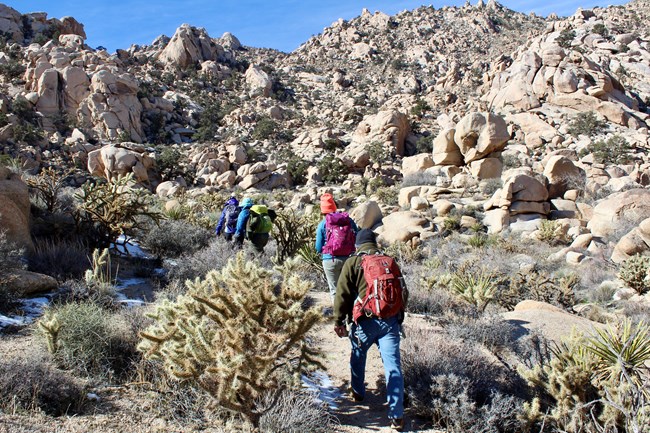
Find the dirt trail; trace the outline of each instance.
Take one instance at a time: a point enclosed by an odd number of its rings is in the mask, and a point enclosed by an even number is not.
[[[357,403],[350,398],[348,392],[350,376],[349,364],[350,346],[348,339],[338,337],[333,331],[333,319],[330,318],[317,327],[312,335],[318,347],[322,349],[326,371],[334,387],[338,388],[341,396],[334,401],[335,406],[332,411],[341,424],[335,431],[348,433],[367,432],[393,432],[388,426],[388,410],[386,402],[383,365],[377,347],[373,346],[368,353],[366,369],[366,397],[363,402]],[[406,410],[404,431],[417,432],[440,432],[437,430],[424,428],[422,420],[414,419]],[[329,294],[325,292],[311,292],[310,294],[324,310],[330,306]]]

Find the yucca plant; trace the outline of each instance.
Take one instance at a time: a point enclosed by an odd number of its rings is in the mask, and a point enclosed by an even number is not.
[[[621,375],[625,370],[638,385],[642,386],[642,376],[648,374],[646,362],[650,361],[650,339],[648,335],[650,327],[642,321],[634,326],[630,319],[626,319],[616,327],[609,326],[604,329],[596,329],[596,336],[588,339],[586,349],[596,357],[598,361],[596,373],[599,380],[612,380],[616,374]],[[644,389],[645,393],[650,397],[650,391]]]
[[[453,275],[451,283],[451,290],[467,302],[476,307],[479,312],[483,312],[489,303],[493,300],[497,287],[493,280],[492,276],[482,272],[477,274],[469,273],[462,273],[458,272]]]

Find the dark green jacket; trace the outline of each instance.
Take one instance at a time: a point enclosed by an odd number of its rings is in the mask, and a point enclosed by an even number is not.
[[[348,322],[352,322],[352,312],[355,301],[357,297],[364,298],[367,287],[361,266],[362,255],[356,255],[361,252],[372,254],[381,251],[375,243],[369,242],[363,244],[358,248],[356,253],[348,258],[344,264],[338,280],[336,294],[334,304],[334,311],[335,325],[342,325]]]

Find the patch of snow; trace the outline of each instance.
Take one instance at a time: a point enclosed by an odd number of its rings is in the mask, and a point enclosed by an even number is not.
[[[49,305],[49,298],[45,297],[39,297],[35,298],[20,299],[22,300],[18,301],[22,304],[19,308],[23,314],[10,316],[0,315],[0,329],[9,326],[24,326],[32,323],[43,314],[43,310]]]
[[[340,398],[343,394],[338,387],[334,386],[329,376],[325,372],[317,371],[308,376],[304,375],[302,377],[302,386],[316,395],[316,401],[327,404],[330,409],[337,409],[338,407],[335,401]]]
[[[133,278],[125,279],[123,280],[118,278],[115,285],[116,289],[123,289],[127,287],[132,286],[143,284],[147,283],[147,279],[143,278]]]
[[[111,243],[110,248],[120,254],[125,255],[132,256],[130,257],[146,258],[148,259],[152,257],[142,249],[136,240],[130,238],[127,240],[126,236],[120,235],[117,239],[115,243]]]

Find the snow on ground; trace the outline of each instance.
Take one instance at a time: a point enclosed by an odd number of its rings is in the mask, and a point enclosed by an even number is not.
[[[115,243],[110,243],[110,248],[119,254],[133,257],[144,258],[153,258],[142,249],[135,239],[127,239],[125,235],[120,235],[117,239]]]
[[[325,371],[317,371],[307,376],[303,374],[302,379],[303,387],[317,395],[316,401],[325,403],[332,409],[337,409],[338,407],[335,401],[343,395],[339,388],[335,386]]]
[[[22,304],[19,308],[22,314],[9,316],[0,315],[0,329],[9,326],[24,326],[33,323],[33,321],[42,315],[43,311],[49,304],[49,297],[38,297],[18,300]]]

